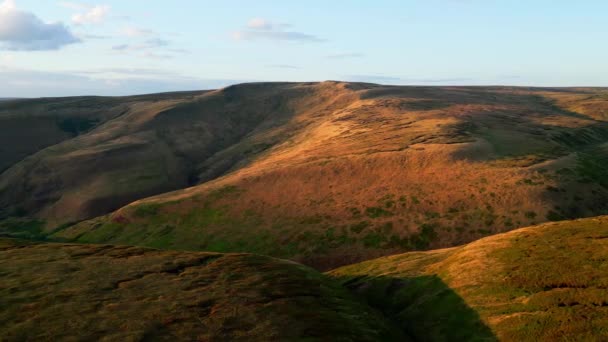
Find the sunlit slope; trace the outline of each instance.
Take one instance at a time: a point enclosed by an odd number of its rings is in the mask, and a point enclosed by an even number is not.
[[[608,214],[608,174],[604,166],[608,160],[608,126],[600,112],[608,108],[605,89],[553,89],[482,87],[399,87],[331,82],[316,84],[274,86],[289,89],[307,89],[314,94],[302,101],[291,98],[292,113],[284,123],[267,126],[248,135],[238,143],[219,151],[201,165],[202,174],[261,144],[264,152],[241,159],[221,177],[187,189],[138,201],[108,216],[85,222],[56,233],[55,237],[84,242],[125,243],[177,249],[254,252],[295,259],[325,269],[377,256],[410,250],[455,246],[489,235],[543,222]],[[249,86],[243,84],[237,97],[247,97]],[[559,96],[568,97],[567,106]]]
[[[124,246],[92,245],[32,244],[8,240],[0,240],[0,329],[3,341],[43,340],[186,341],[403,341],[404,337],[377,313],[358,301],[346,290],[327,277],[309,268],[293,263],[256,255],[168,252]]]
[[[216,91],[208,92],[149,95],[133,99],[124,105],[123,113],[112,120],[101,122],[88,132],[40,151],[15,164],[0,176],[0,216],[32,216],[44,222],[47,228],[104,214],[140,198],[182,188],[212,179],[244,164],[276,143],[287,139],[308,122],[291,123],[294,112],[307,113],[330,107],[341,98],[332,87],[321,84],[278,84],[235,86]],[[98,105],[110,99],[89,99]],[[62,109],[63,103],[58,100],[52,103]],[[22,118],[9,108],[8,112]]]
[[[428,252],[414,252],[382,258],[340,268],[329,273],[356,293],[367,298],[369,303],[389,316],[416,340],[440,341],[445,340],[491,340],[497,338],[504,341],[600,341],[608,339],[608,217],[600,217],[541,225],[485,238],[465,246]]]

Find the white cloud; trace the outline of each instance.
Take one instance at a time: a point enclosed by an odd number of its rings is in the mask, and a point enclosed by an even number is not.
[[[86,12],[76,14],[72,17],[72,21],[77,24],[98,24],[103,23],[110,11],[110,6],[104,5],[98,5],[88,9]]]
[[[128,37],[137,37],[148,36],[156,34],[155,32],[151,30],[133,27],[126,27],[121,30],[121,34]]]
[[[292,25],[280,23],[276,23],[262,18],[254,18],[248,22],[245,29],[236,31],[232,33],[232,38],[235,40],[253,40],[262,39],[280,41],[290,41],[313,42],[322,42],[324,40],[314,35],[300,32],[287,30]]]
[[[169,59],[175,57],[174,54],[179,54],[188,53],[188,50],[180,49],[166,48],[171,46],[171,42],[167,40],[159,38],[152,38],[136,44],[122,44],[113,46],[111,50],[121,53],[134,53],[141,57],[156,59]]]
[[[112,46],[112,50],[115,52],[125,54],[133,54],[140,57],[155,59],[169,59],[173,58],[178,54],[185,54],[190,52],[188,50],[174,47],[172,41],[162,38],[168,36],[176,36],[176,34],[159,32],[148,29],[129,26],[120,29],[120,36],[127,37],[130,42]]]
[[[31,13],[19,10],[16,6],[14,0],[5,0],[0,5],[0,49],[18,51],[55,50],[67,45],[79,42],[80,40],[72,34],[68,28],[62,23],[47,23],[43,21],[35,15]]]

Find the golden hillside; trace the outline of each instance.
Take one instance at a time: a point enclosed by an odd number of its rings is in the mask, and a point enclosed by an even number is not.
[[[465,246],[426,252],[415,252],[391,256],[344,267],[328,273],[350,288],[357,294],[366,298],[370,305],[382,311],[415,340],[438,341],[605,341],[608,336],[608,217],[596,218],[545,224],[485,238]]]
[[[6,217],[19,215],[37,219],[11,218],[1,226],[4,234],[13,234],[25,225],[38,235],[83,242],[122,243],[174,249],[253,252],[298,260],[324,269],[377,256],[410,250],[447,247],[532,224],[608,213],[608,175],[603,166],[608,156],[607,90],[596,88],[561,89],[488,87],[400,87],[357,83],[327,82],[319,83],[269,83],[237,85],[216,91],[123,99],[126,112],[74,138],[42,150],[13,165],[0,176],[0,205]],[[114,213],[69,227],[69,223],[109,213],[135,200]]]

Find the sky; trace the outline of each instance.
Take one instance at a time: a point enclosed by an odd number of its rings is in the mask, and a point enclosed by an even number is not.
[[[41,0],[0,0],[0,97],[33,97],[87,95],[123,95],[182,90],[214,89],[236,83],[264,81],[313,81],[336,80],[411,85],[510,85],[533,86],[608,86],[608,1],[602,0],[321,0],[294,1],[278,0],[100,0],[96,2]]]

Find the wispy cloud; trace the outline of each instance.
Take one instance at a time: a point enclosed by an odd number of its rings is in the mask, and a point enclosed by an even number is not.
[[[156,35],[157,33],[154,31],[149,29],[139,28],[130,26],[128,27],[124,27],[121,31],[120,29],[120,34],[127,37],[140,37]]]
[[[94,39],[98,40],[103,39],[108,39],[113,37],[109,36],[103,35],[90,34],[86,34],[82,36],[82,37],[86,39]]]
[[[170,42],[166,40],[158,38],[152,38],[154,39],[149,39],[139,44],[126,44],[116,45],[112,47],[113,50],[117,51],[140,50],[138,51],[145,50],[154,49],[169,46]]]
[[[285,64],[273,64],[271,65],[267,65],[268,68],[272,68],[287,69],[301,69],[301,67],[293,65]]]
[[[127,53],[134,54],[140,57],[155,59],[170,59],[176,57],[176,55],[189,53],[189,51],[182,48],[174,47],[172,41],[162,37],[172,36],[176,35],[172,33],[162,33],[150,29],[128,26],[120,30],[120,36],[136,42],[131,42],[112,46],[112,51],[120,53]]]
[[[114,45],[112,48],[113,51],[121,53],[133,53],[141,57],[156,59],[170,59],[175,57],[175,54],[181,54],[188,53],[186,49],[168,48],[173,44],[169,41],[158,37],[156,38],[151,38],[139,43]]]
[[[72,21],[76,24],[82,25],[85,24],[100,24],[104,22],[110,11],[110,6],[106,5],[98,5],[85,9],[87,10],[81,13],[78,13],[72,16]]]
[[[251,29],[262,30],[272,30],[274,27],[273,23],[265,19],[261,18],[253,18],[248,22],[247,27]]]
[[[249,21],[244,29],[239,30],[232,32],[232,38],[237,41],[250,40],[261,40],[288,41],[311,42],[323,42],[324,40],[315,35],[296,31],[289,30],[291,25],[283,23],[277,23],[261,18],[254,18]]]
[[[103,68],[88,70],[72,70],[67,72],[80,75],[93,75],[97,76],[102,75],[106,77],[112,76],[113,77],[117,76],[120,77],[146,77],[150,76],[155,77],[175,76],[175,72],[161,69],[145,68],[127,68],[116,67],[112,68]]]
[[[365,56],[364,54],[360,53],[337,53],[339,54],[335,54],[327,55],[326,58],[331,59],[344,59],[357,58],[361,58]]]

